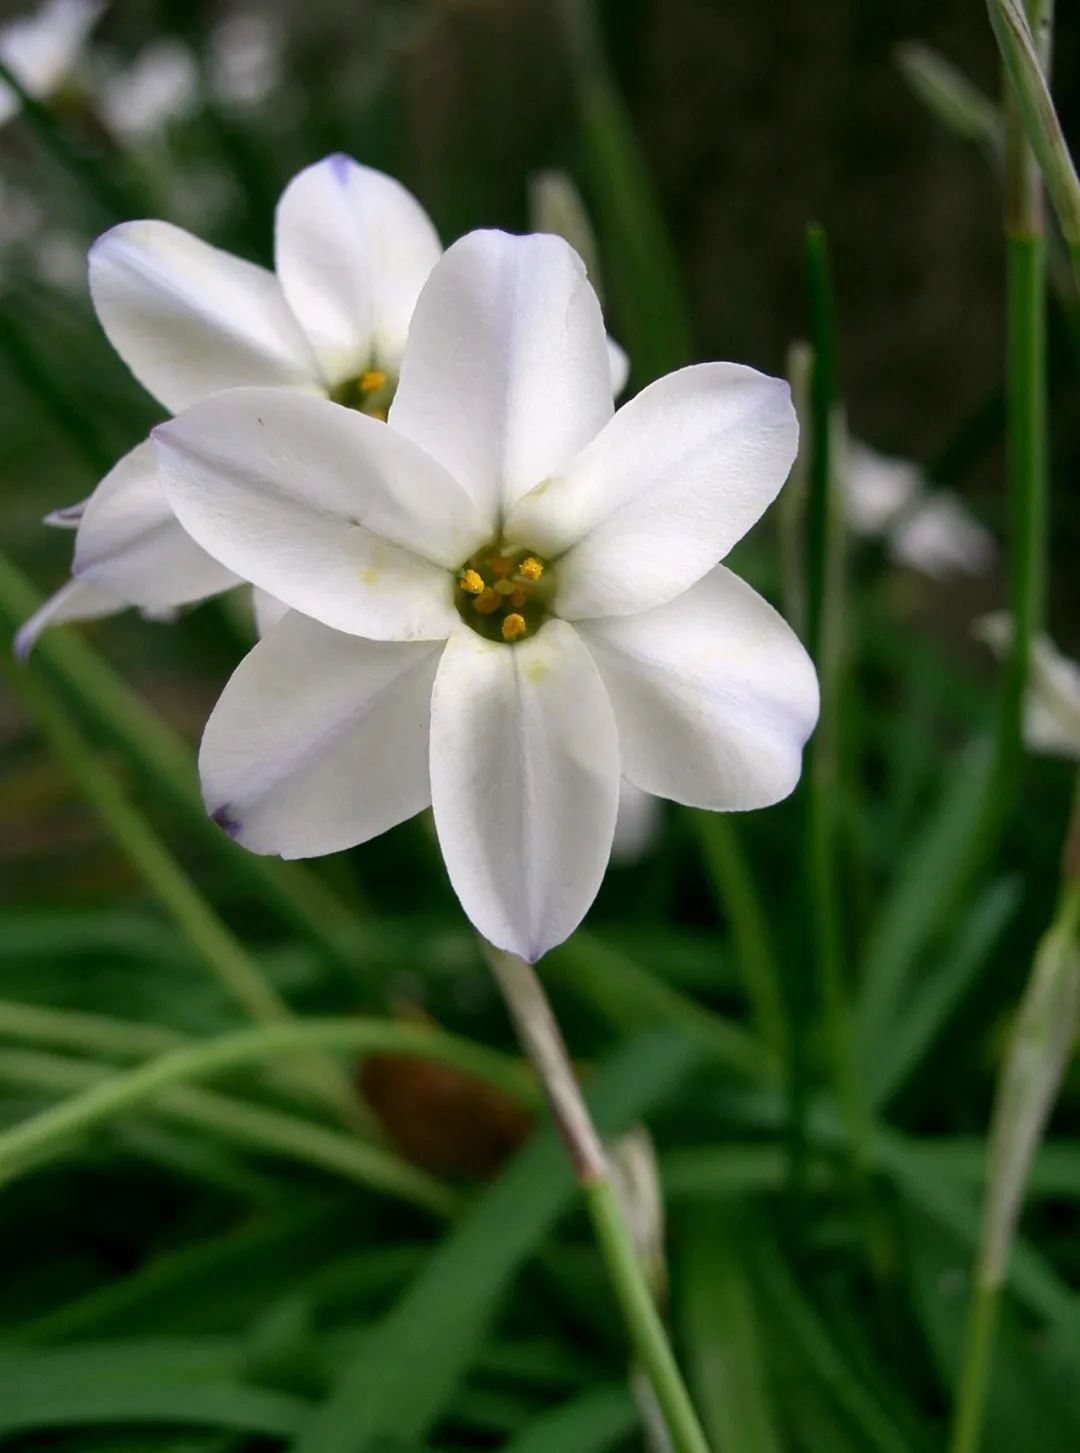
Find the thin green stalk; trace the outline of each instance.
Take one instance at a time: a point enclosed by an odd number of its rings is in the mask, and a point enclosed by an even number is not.
[[[454,1215],[460,1207],[460,1196],[437,1180],[388,1151],[297,1116],[204,1090],[178,1087],[163,1094],[153,1105],[155,1112],[189,1126],[200,1134],[209,1132],[258,1152],[266,1152],[337,1175],[352,1183],[378,1190],[444,1218]],[[77,1093],[105,1082],[111,1071],[102,1066],[39,1051],[0,1050],[0,1079],[48,1092]]]
[[[835,314],[827,242],[822,228],[810,227],[805,241],[810,346],[807,536],[807,645],[817,667],[821,692],[821,715],[808,749],[806,813],[806,878],[814,957],[829,1047],[829,1061],[836,1100],[846,1128],[850,1166],[857,1179],[864,1180],[869,1162],[869,1115],[856,1064],[851,1010],[846,986],[842,937],[838,815],[844,600],[842,515],[837,503],[834,443],[837,435],[836,402]]]
[[[736,963],[746,989],[757,1034],[772,1054],[782,1059],[787,1053],[787,1034],[780,974],[768,927],[736,827],[729,815],[695,810],[692,815],[707,867],[721,910],[730,921]]]
[[[47,632],[35,648],[34,669],[40,662],[68,696],[88,713],[130,757],[151,786],[169,799],[211,852],[225,863],[234,876],[243,876],[267,903],[345,967],[353,968],[351,947],[364,932],[358,916],[312,872],[297,864],[249,853],[237,847],[207,816],[193,769],[191,748],[162,723],[74,631],[58,629]],[[0,623],[11,634],[41,605],[40,597],[13,564],[0,552]]]
[[[536,971],[520,957],[482,943],[482,948],[496,980],[521,1043],[541,1085],[573,1171],[583,1193],[599,1247],[632,1344],[660,1409],[674,1453],[709,1453],[708,1446],[624,1220],[612,1182],[609,1160],[580,1090],[562,1035]]]
[[[442,1031],[378,1020],[357,1018],[337,1020],[307,1020],[255,1026],[174,1050],[138,1067],[118,1073],[30,1119],[0,1133],[0,1183],[12,1179],[72,1137],[87,1132],[140,1105],[172,1087],[288,1055],[320,1050],[396,1054],[425,1059],[482,1079],[527,1108],[536,1108],[536,1099],[520,1071],[518,1063],[504,1055]]]
[[[114,840],[229,997],[257,1019],[272,1020],[288,1017],[292,1011],[237,939],[232,935],[137,809],[128,800],[83,737],[40,684],[27,677],[17,678],[17,687],[54,750]],[[334,1068],[314,1064],[303,1067],[303,1079],[325,1100],[355,1123],[361,1116],[360,1102]]]
[[[121,1020],[112,1017],[3,999],[0,1003],[0,1037],[11,1036],[95,1056],[139,1059],[167,1052],[188,1042],[185,1035],[157,1025]]]

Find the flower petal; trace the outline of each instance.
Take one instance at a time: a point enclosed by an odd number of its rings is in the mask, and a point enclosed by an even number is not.
[[[772,502],[787,476],[795,456],[798,430],[787,384],[738,364],[708,363],[680,370],[654,383],[621,408],[601,434],[557,476],[520,501],[507,522],[507,536],[549,556],[559,555],[557,611],[566,618],[620,615],[650,608],[673,598],[712,568]]]
[[[77,533],[73,574],[126,602],[156,611],[203,599],[239,584],[238,578],[199,547],[178,522],[161,487],[153,443],[148,440],[128,453],[102,480],[86,504]]]
[[[274,273],[206,244],[180,228],[158,221],[135,221],[116,226],[96,242],[89,257],[90,288],[97,314],[111,343],[143,386],[173,413],[217,390],[243,385],[263,385],[322,391],[322,383],[311,348],[288,308]]]
[[[251,603],[256,635],[261,638],[266,635],[288,612],[288,607],[276,597],[257,587],[252,587]]]
[[[458,622],[450,573],[483,543],[486,532],[463,490],[426,454],[382,423],[332,403],[281,390],[242,389],[206,399],[154,431],[163,486],[182,526],[225,566],[300,611],[336,629],[380,639],[444,639]]]
[[[619,750],[612,710],[598,672],[571,626],[550,620],[535,637],[512,647],[487,641],[463,624],[451,637],[439,667],[432,700],[431,783],[436,826],[451,882],[473,924],[495,945],[533,961],[573,932],[597,893],[611,852],[619,789]]]
[[[743,810],[771,805],[791,793],[801,772],[801,750],[818,717],[818,685],[813,665],[793,631],[757,593],[723,566],[716,569],[672,602],[642,614],[579,623],[577,628],[598,666],[611,697],[618,725],[623,774],[640,788],[684,804],[718,810]]]
[[[471,233],[448,249],[423,289],[413,319],[397,392],[390,411],[390,422],[444,464],[492,518],[572,458],[612,416],[612,382],[607,343],[599,303],[576,253],[560,239],[549,235],[516,237],[493,230]]]
[[[42,523],[52,528],[74,530],[78,528],[89,499],[83,499],[69,506],[59,507],[47,513],[42,519]]]
[[[116,614],[127,608],[127,604],[92,584],[74,579],[69,581],[45,601],[17,632],[14,641],[15,658],[21,662],[26,660],[43,631],[50,627],[70,622],[102,618]]]
[[[250,851],[292,858],[316,856],[344,849],[374,837],[429,805],[428,746],[431,688],[442,645],[371,642],[334,631],[291,611],[255,646],[233,674],[207,724],[200,752],[200,771],[207,808],[220,825]]]
[[[286,188],[278,205],[276,221],[276,268],[286,299],[310,340],[331,387],[375,367],[397,372],[418,295],[442,252],[439,237],[422,207],[398,181],[337,153],[299,173]]]

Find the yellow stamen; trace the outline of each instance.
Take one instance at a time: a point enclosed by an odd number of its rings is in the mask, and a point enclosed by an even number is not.
[[[481,575],[474,569],[466,569],[458,583],[460,588],[467,593],[474,595],[479,595],[485,590],[485,583]]]
[[[543,563],[534,557],[527,557],[518,567],[519,572],[527,581],[538,581],[542,575],[544,568]]]
[[[502,607],[503,603],[502,597],[493,589],[486,587],[474,600],[473,605],[475,610],[484,615],[491,614]]]
[[[514,588],[512,593],[508,599],[508,604],[515,609],[519,609],[525,604],[528,597],[528,593],[524,587],[519,585]]]
[[[362,395],[373,393],[384,388],[387,382],[387,376],[385,372],[377,369],[371,369],[362,373],[359,379],[359,390]]]
[[[515,585],[511,580],[505,579],[500,579],[494,582],[493,588],[502,596],[508,596],[514,593],[515,589]]]
[[[501,629],[504,640],[508,642],[512,642],[518,639],[526,633],[527,627],[525,619],[519,613],[510,613],[503,619]]]
[[[513,569],[513,563],[512,559],[501,556],[492,556],[489,563],[492,574],[497,577],[505,577],[510,575]]]

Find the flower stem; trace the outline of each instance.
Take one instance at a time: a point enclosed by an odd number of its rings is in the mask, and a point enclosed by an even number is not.
[[[224,861],[234,876],[244,876],[260,896],[344,967],[353,968],[350,947],[363,932],[358,916],[316,876],[300,865],[250,853],[238,848],[207,816],[193,771],[190,748],[150,711],[99,657],[72,630],[51,629],[35,648],[34,665],[40,661],[67,696],[76,701],[131,758],[152,787],[168,798],[213,854]],[[10,561],[0,552],[0,620],[11,633],[40,606],[40,597]]]
[[[845,978],[841,924],[838,829],[839,772],[844,600],[842,515],[837,507],[835,314],[827,242],[822,228],[808,228],[805,251],[810,348],[807,533],[807,646],[818,670],[821,692],[821,717],[808,749],[806,870],[814,948],[836,1101],[846,1129],[849,1163],[855,1179],[863,1182],[869,1162],[870,1121],[866,1098],[857,1070],[851,1014]]]
[[[661,1410],[675,1453],[708,1453],[707,1442],[687,1391],[615,1195],[607,1155],[582,1096],[560,1031],[536,971],[518,956],[484,944],[484,951],[523,1047],[539,1079],[572,1168],[581,1187],[600,1250],[631,1339]]]
[[[308,1020],[256,1026],[176,1049],[128,1071],[121,1072],[24,1122],[0,1133],[0,1183],[10,1180],[52,1153],[72,1136],[92,1129],[176,1086],[285,1055],[333,1049],[362,1053],[400,1054],[426,1059],[481,1078],[529,1109],[537,1103],[516,1062],[496,1052],[439,1030],[372,1019]]]

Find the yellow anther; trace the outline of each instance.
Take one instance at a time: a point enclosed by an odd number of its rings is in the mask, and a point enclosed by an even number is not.
[[[521,562],[518,568],[519,574],[529,581],[538,581],[543,573],[544,567],[541,561],[531,556]]]
[[[362,373],[359,379],[359,390],[362,395],[373,393],[385,387],[387,382],[387,376],[384,371],[373,369]]]
[[[459,581],[459,587],[468,594],[479,595],[485,590],[485,583],[481,575],[474,569],[466,569]]]
[[[482,592],[474,599],[473,604],[475,610],[482,614],[489,615],[500,609],[503,604],[502,598],[493,588],[485,587]]]
[[[525,604],[528,597],[528,593],[525,587],[519,585],[514,588],[512,593],[508,599],[508,604],[515,609],[519,609]]]
[[[501,629],[504,640],[511,643],[523,636],[527,630],[526,620],[519,613],[510,613],[503,619]]]
[[[513,572],[513,560],[507,557],[501,556],[492,556],[488,562],[493,575],[498,578],[507,577]]]
[[[514,593],[515,589],[515,585],[511,580],[505,579],[500,579],[495,581],[493,588],[496,591],[502,596],[508,596]]]

